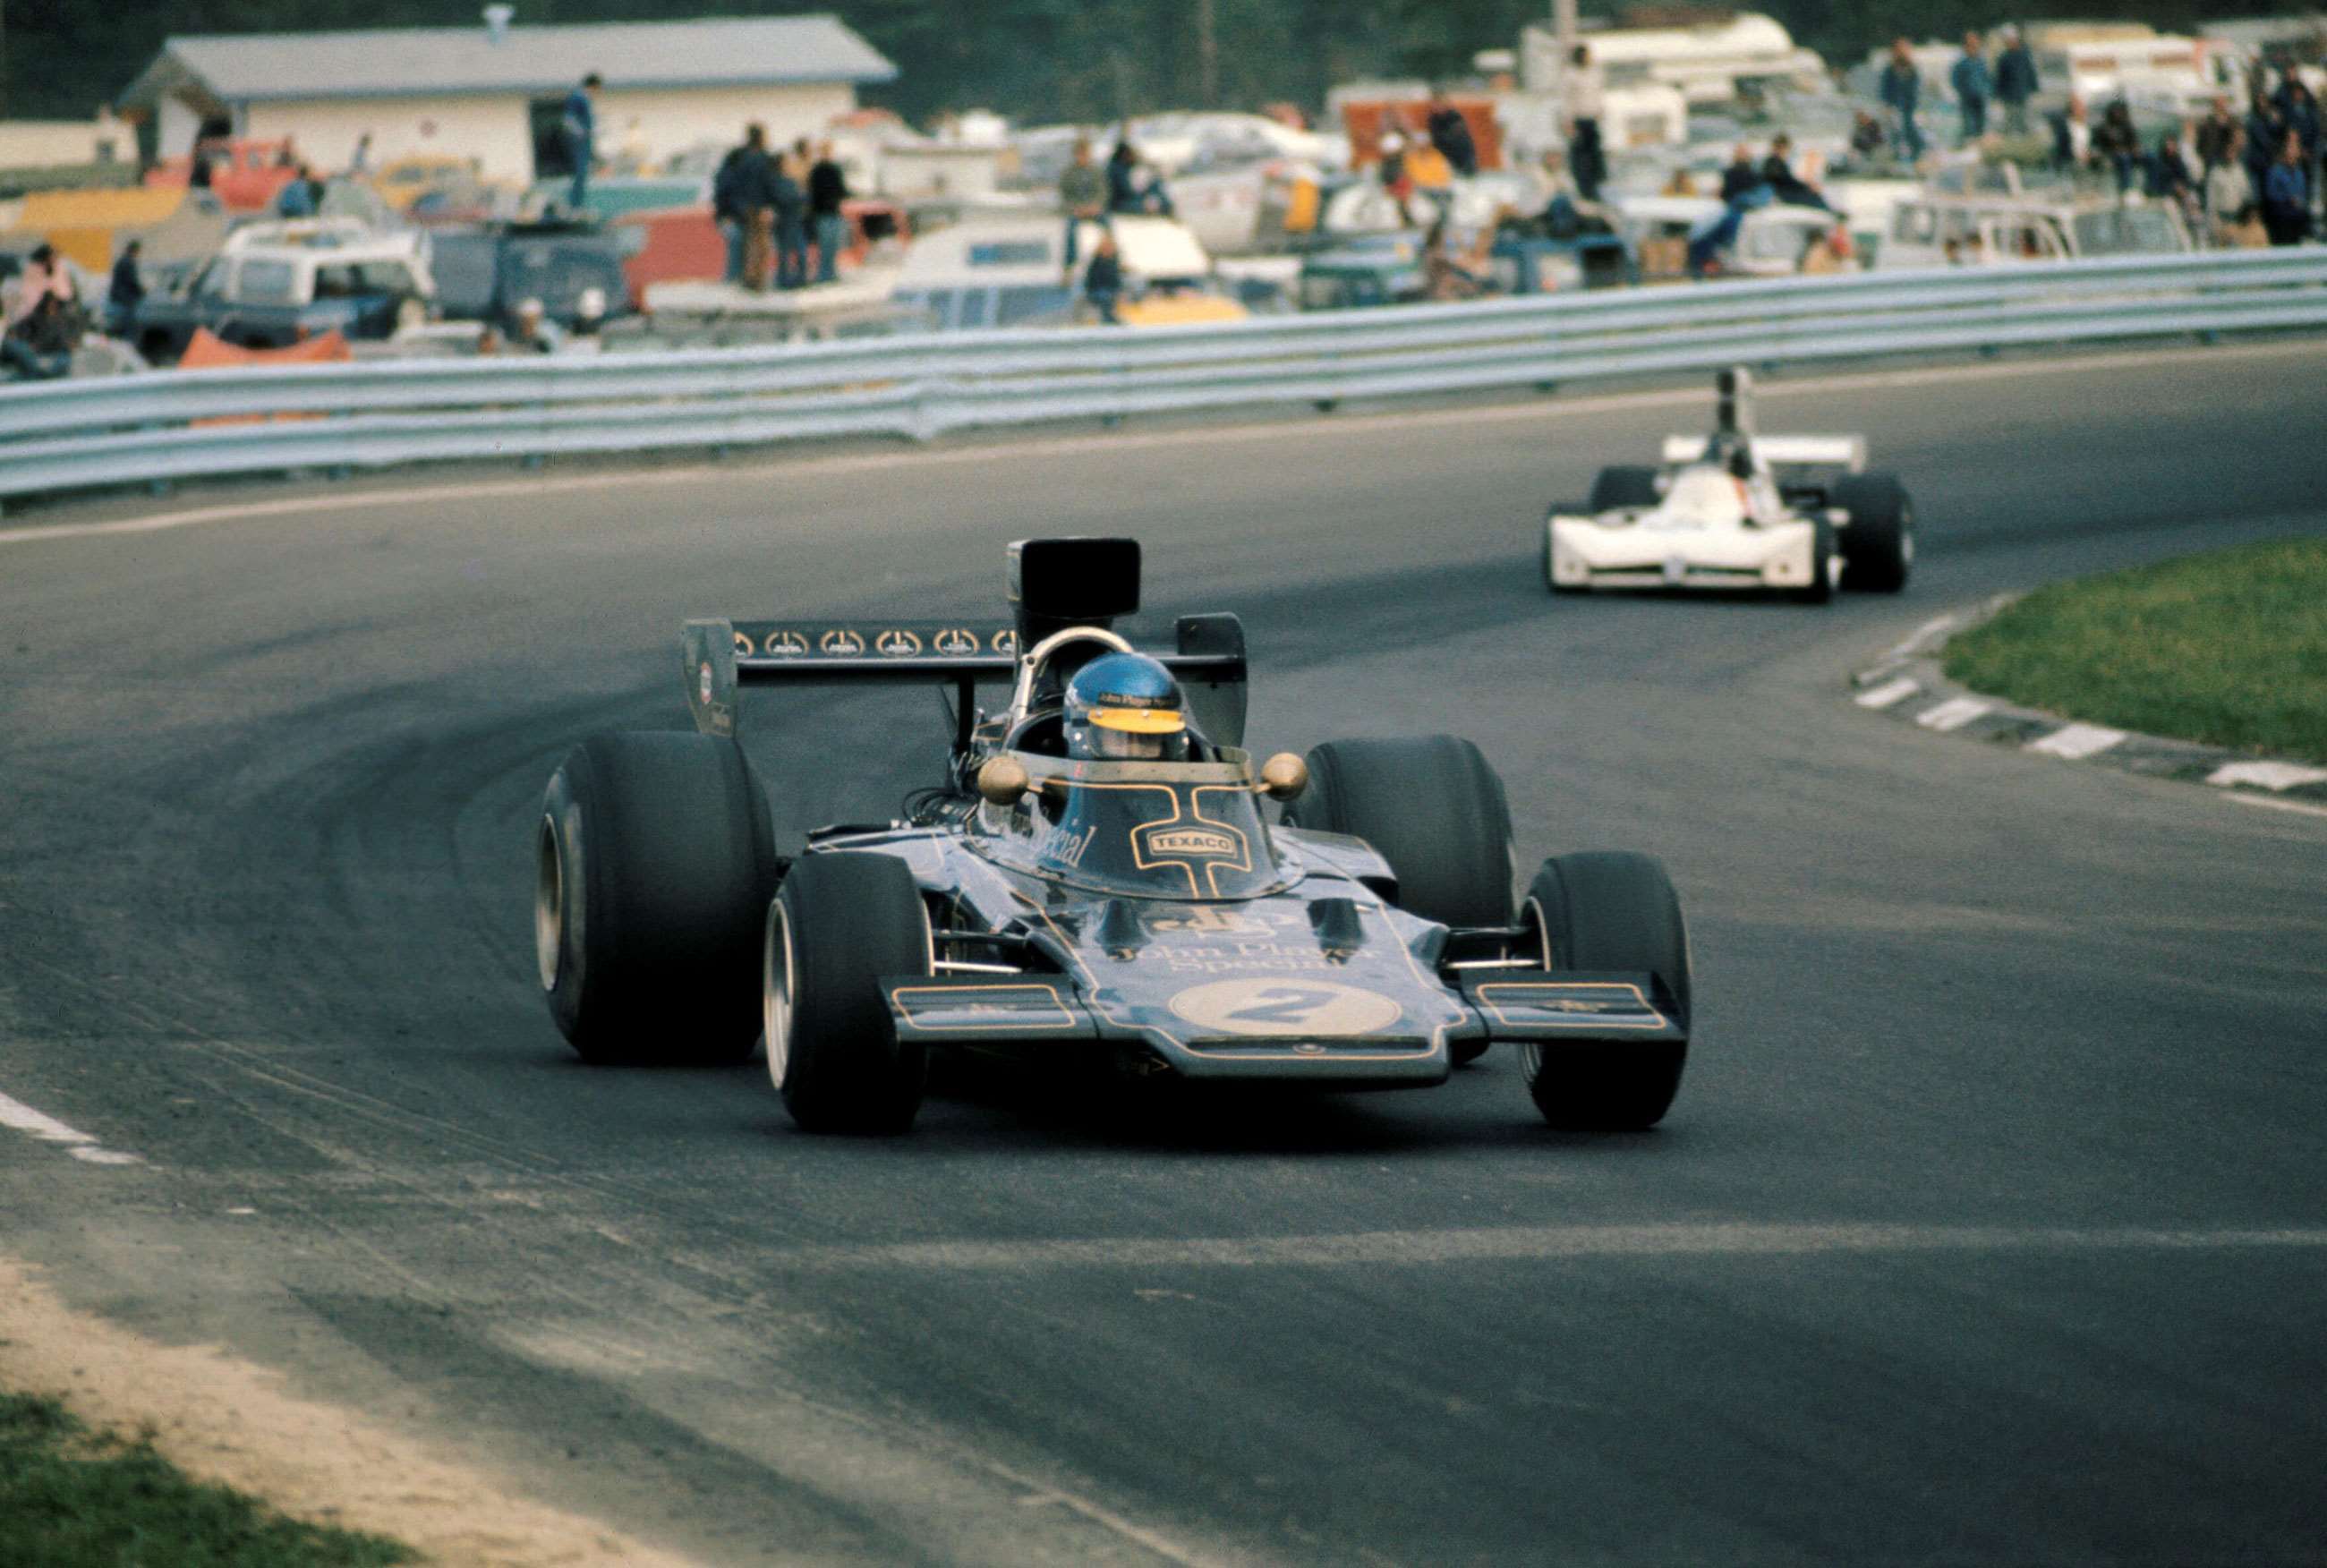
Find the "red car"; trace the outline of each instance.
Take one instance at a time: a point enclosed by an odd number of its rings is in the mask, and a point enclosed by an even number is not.
[[[230,212],[249,213],[270,210],[279,191],[297,175],[296,159],[289,141],[210,138],[198,144],[196,153],[211,165],[210,188]],[[147,171],[143,182],[149,187],[184,187],[190,182],[193,160],[191,156],[162,161]]]

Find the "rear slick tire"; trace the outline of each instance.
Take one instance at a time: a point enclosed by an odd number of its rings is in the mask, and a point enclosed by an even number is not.
[[[898,1134],[910,1128],[926,1091],[927,1048],[919,1041],[901,1037],[879,983],[883,976],[933,973],[933,940],[928,910],[909,867],[898,858],[876,854],[836,852],[805,855],[791,866],[768,914],[762,965],[763,1022],[770,1075],[795,1124],[808,1132]]]
[[[1626,851],[1565,854],[1545,862],[1529,889],[1528,917],[1540,923],[1554,972],[1644,972],[1655,975],[1677,1002],[1684,1027],[1693,1017],[1689,947],[1678,900],[1659,861]],[[1522,1049],[1523,1075],[1537,1109],[1555,1128],[1588,1131],[1638,1131],[1651,1127],[1666,1115],[1678,1089],[1687,1051],[1684,1042],[1526,1044]]]
[[[593,736],[568,755],[548,784],[535,834],[535,935],[538,978],[559,1031],[584,1060],[594,1064],[668,1065],[730,1064],[748,1060],[758,1043],[760,1022],[755,985],[760,926],[777,876],[771,822],[763,792],[739,749],[730,740],[687,733],[631,733]]]

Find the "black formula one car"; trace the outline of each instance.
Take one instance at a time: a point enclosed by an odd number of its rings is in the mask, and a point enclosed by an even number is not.
[[[1678,901],[1659,862],[1633,853],[1574,853],[1546,861],[1515,903],[1509,816],[1501,783],[1474,745],[1452,737],[1336,742],[1256,768],[1243,741],[1247,665],[1242,625],[1226,613],[1182,617],[1164,666],[1187,707],[1184,746],[1169,761],[1070,755],[1063,699],[1075,670],[1129,646],[1112,623],[1138,609],[1140,550],[1129,538],[1041,538],[1011,546],[1012,622],[939,624],[688,621],[683,636],[687,693],[698,733],[604,733],[575,749],[550,781],[538,826],[535,919],[539,977],[559,1030],[588,1061],[743,1061],[761,1045],[789,1112],[802,1128],[897,1132],[914,1119],[936,1047],[1083,1058],[1133,1074],[1364,1087],[1435,1085],[1495,1042],[1519,1046],[1533,1101],[1555,1125],[1641,1129],[1664,1116],[1682,1076],[1691,1011],[1690,953]],[[778,854],[763,783],[737,741],[740,688],[762,683],[936,682],[954,688],[955,732],[946,779],[907,798],[900,820],[812,831],[799,854]],[[989,716],[973,700],[984,684],[1008,685],[1007,705]]]

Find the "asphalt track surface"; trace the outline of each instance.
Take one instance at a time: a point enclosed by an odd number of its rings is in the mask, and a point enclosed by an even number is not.
[[[1765,428],[1864,429],[1919,498],[1924,557],[1907,596],[1813,607],[1723,601],[1548,599],[1537,574],[1537,518],[1707,406],[1537,406],[737,467],[707,474],[471,486],[154,532],[0,544],[0,1091],[143,1161],[109,1168],[0,1128],[0,1246],[47,1265],[71,1298],[167,1339],[214,1339],[616,1526],[716,1562],[2311,1563],[2327,1558],[2327,821],[1915,732],[1853,709],[1845,676],[1927,617],[2002,588],[2327,524],[2327,406],[2315,346],[1798,384],[1766,399]],[[1152,609],[1239,611],[1251,631],[1255,745],[1443,729],[1476,737],[1511,784],[1521,854],[1640,846],[1666,858],[1693,922],[1700,1014],[1690,1075],[1661,1130],[1612,1139],[1547,1133],[1502,1052],[1429,1093],[1190,1104],[1097,1101],[993,1072],[954,1074],[905,1140],[838,1141],[793,1133],[762,1071],[589,1070],[556,1037],[531,975],[528,835],[542,782],[567,747],[596,728],[685,727],[675,632],[687,613],[996,615],[1005,540],[1037,531],[1119,531],[1146,541]],[[884,815],[941,753],[933,698],[755,697],[750,721],[787,825]]]

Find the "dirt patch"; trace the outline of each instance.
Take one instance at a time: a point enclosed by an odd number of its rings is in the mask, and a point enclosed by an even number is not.
[[[490,1477],[447,1461],[361,1415],[291,1395],[276,1375],[210,1348],[163,1346],[64,1305],[25,1266],[0,1256],[0,1386],[60,1396],[83,1421],[132,1433],[150,1427],[155,1449],[189,1474],[248,1492],[291,1517],[386,1535],[411,1545],[435,1563],[467,1568],[687,1568],[687,1560],[650,1548],[589,1520],[513,1497]]]

